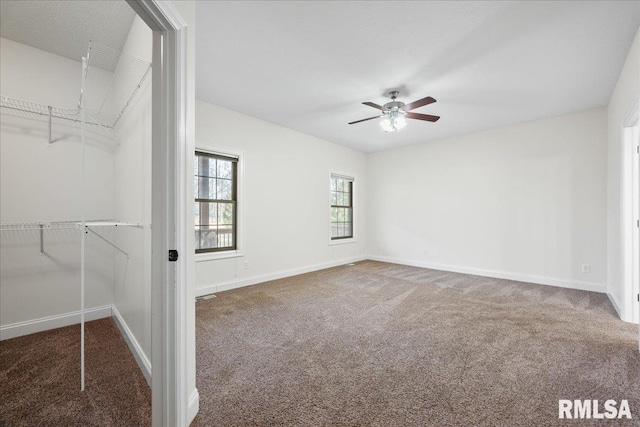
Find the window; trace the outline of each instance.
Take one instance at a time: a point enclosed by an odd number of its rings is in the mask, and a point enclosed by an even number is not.
[[[335,175],[331,175],[331,240],[353,238],[353,178]]]
[[[195,229],[196,253],[236,250],[237,232],[237,158],[202,152],[196,152],[194,160],[195,218]]]

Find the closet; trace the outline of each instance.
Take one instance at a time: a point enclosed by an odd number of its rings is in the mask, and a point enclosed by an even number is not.
[[[0,108],[0,340],[80,323],[80,390],[85,389],[84,326],[86,321],[113,316],[148,381],[151,373],[151,72],[152,33],[139,18],[135,17],[122,50],[89,41],[86,54],[75,61],[7,39],[1,38],[2,58]]]

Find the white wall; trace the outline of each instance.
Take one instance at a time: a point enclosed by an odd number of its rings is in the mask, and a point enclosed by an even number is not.
[[[15,223],[45,221],[79,221],[81,217],[81,154],[78,128],[55,122],[53,128],[53,137],[59,141],[49,146],[46,119],[36,119],[3,109],[0,119],[0,223]],[[44,231],[45,255],[39,256],[39,231],[0,231],[0,323],[2,327],[49,316],[55,316],[76,311],[80,308],[79,288],[80,231],[76,230]],[[2,95],[69,109],[75,108],[79,98],[81,82],[81,63],[2,38],[0,42],[0,84]],[[89,132],[86,148],[86,172],[84,185],[88,189],[86,219],[108,219],[113,215],[112,154],[111,141],[100,135]],[[97,307],[112,303],[113,261],[111,249],[93,236],[87,235],[86,308]],[[102,72],[102,81],[109,81],[110,73]]]
[[[243,170],[240,179],[239,223],[240,229],[239,251],[244,256],[217,260],[202,260],[208,256],[196,255],[196,293],[204,294],[305,270],[339,264],[366,255],[366,198],[367,190],[366,155],[295,131],[198,100],[196,104],[196,148],[240,154]],[[332,171],[356,175],[356,186],[355,224],[357,236],[357,242],[340,245],[329,245],[329,180]]]
[[[130,339],[134,341],[146,370],[150,374],[151,346],[151,231],[148,227],[151,223],[151,187],[152,99],[151,86],[152,76],[149,74],[117,127],[117,139],[119,143],[114,153],[114,218],[119,221],[144,224],[146,228],[122,228],[114,232],[115,242],[129,254],[128,259],[120,254],[115,253],[115,276],[114,307],[131,334]],[[138,60],[150,63],[152,54],[152,31],[137,15],[133,22],[122,52]],[[121,61],[122,70],[116,70],[114,84],[116,88],[130,86],[124,83],[130,80],[128,70],[134,67],[125,60]],[[122,102],[115,102],[122,108],[130,93],[118,97]]]
[[[447,270],[518,279],[525,281],[604,291],[606,280],[606,163],[606,112],[603,108],[514,125],[372,154],[369,158],[369,247],[371,255],[381,259]],[[591,273],[581,273],[581,264],[591,264]]]
[[[607,175],[607,220],[608,290],[621,315],[624,320],[631,321],[630,302],[625,296],[623,280],[623,265],[622,192],[622,166],[623,162],[622,145],[622,131],[623,122],[634,102],[637,102],[640,91],[640,30],[636,36],[614,90],[607,109],[608,116]]]

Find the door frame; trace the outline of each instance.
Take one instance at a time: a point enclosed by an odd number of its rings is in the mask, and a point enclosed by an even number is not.
[[[630,322],[638,322],[638,305],[637,296],[640,284],[639,264],[640,248],[640,230],[637,222],[640,217],[640,202],[638,194],[640,184],[638,180],[638,155],[637,150],[638,142],[633,140],[633,128],[640,123],[640,115],[639,100],[637,96],[632,103],[621,125],[621,142],[622,172],[621,181],[622,238],[623,286],[621,310],[621,319]]]
[[[189,409],[187,344],[188,330],[188,308],[187,254],[188,248],[187,219],[187,172],[186,168],[188,155],[187,136],[187,25],[170,2],[155,0],[126,0],[138,15],[153,30],[152,117],[152,193],[151,327],[152,343],[151,354],[152,426],[182,426],[188,424]],[[168,262],[168,251],[172,249],[178,250],[178,261]]]

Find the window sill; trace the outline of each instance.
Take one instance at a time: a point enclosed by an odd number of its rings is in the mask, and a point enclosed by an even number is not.
[[[195,254],[195,263],[202,262],[222,259],[237,258],[242,257],[245,255],[237,251],[226,251],[222,252],[218,252],[202,253]]]
[[[348,239],[344,239],[330,240],[329,242],[329,246],[336,245],[347,244],[354,243],[358,242],[356,238],[350,238]]]

